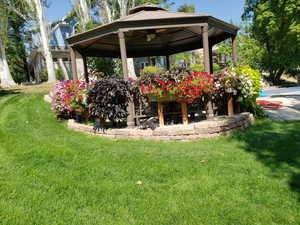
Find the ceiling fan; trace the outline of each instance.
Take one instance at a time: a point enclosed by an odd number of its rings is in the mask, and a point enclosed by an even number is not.
[[[150,29],[152,30],[147,30],[147,33],[146,38],[147,42],[151,42],[153,40],[157,37],[157,34],[162,33],[168,30],[166,29],[158,29],[154,30],[156,29]]]

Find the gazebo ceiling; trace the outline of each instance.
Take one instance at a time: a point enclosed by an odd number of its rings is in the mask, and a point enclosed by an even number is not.
[[[106,57],[120,57],[120,47],[118,33],[120,31],[124,32],[126,41],[127,57],[134,57],[157,56],[169,55],[185,51],[202,48],[202,33],[201,26],[208,26],[208,33],[210,46],[216,44],[224,40],[236,35],[239,28],[230,24],[210,16],[190,13],[184,13],[167,11],[157,6],[148,4],[131,9],[129,15],[113,22],[79,34],[69,37],[67,40],[72,47],[85,56]]]

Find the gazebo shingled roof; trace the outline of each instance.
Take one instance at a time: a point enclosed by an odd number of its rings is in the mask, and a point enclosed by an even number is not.
[[[201,25],[208,24],[208,33],[210,45],[213,45],[231,37],[236,35],[239,28],[235,26],[210,16],[202,14],[175,12],[168,11],[155,5],[150,4],[146,4],[130,10],[130,14],[111,23],[103,25],[91,30],[69,37],[67,40],[72,47],[86,56],[103,57],[120,57],[120,49],[118,33],[120,31],[125,32],[127,57],[161,56],[174,54],[180,52],[202,48],[202,36]],[[155,33],[155,38],[151,41],[147,41],[147,34]]]

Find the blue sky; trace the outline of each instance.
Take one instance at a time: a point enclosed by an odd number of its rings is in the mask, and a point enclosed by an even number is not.
[[[245,0],[172,0],[175,2],[175,6],[172,7],[172,10],[176,10],[180,5],[185,4],[191,4],[196,6],[198,13],[202,13],[211,15],[217,18],[224,20],[228,22],[231,20],[235,23],[239,24],[241,21],[241,13],[242,15]],[[49,0],[50,6],[46,11],[47,18],[50,22],[63,17],[71,8],[71,0]]]

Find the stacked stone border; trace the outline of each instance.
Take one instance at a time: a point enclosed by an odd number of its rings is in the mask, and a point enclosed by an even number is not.
[[[155,130],[148,129],[144,130],[136,128],[109,129],[102,131],[102,130],[94,132],[93,127],[88,125],[78,123],[73,120],[68,120],[68,127],[75,130],[97,135],[108,138],[121,139],[132,139],[153,140],[160,141],[183,140],[192,140],[208,138],[212,138],[221,136],[225,136],[232,133],[234,131],[246,128],[254,122],[254,118],[252,114],[246,112],[229,117],[227,116],[223,116],[217,117],[213,120],[207,120],[195,123],[191,123],[187,125],[173,125],[156,128]]]

